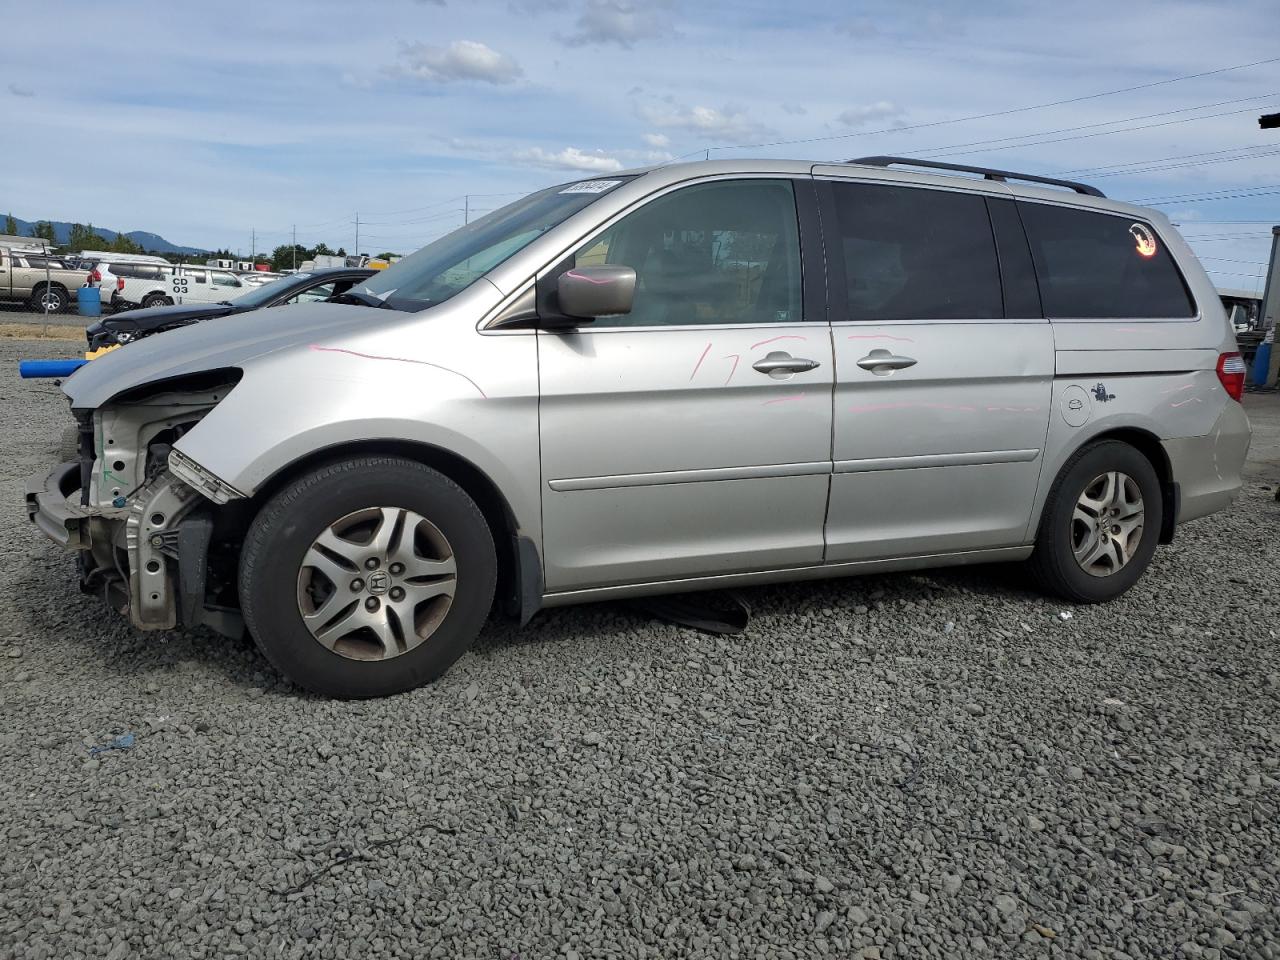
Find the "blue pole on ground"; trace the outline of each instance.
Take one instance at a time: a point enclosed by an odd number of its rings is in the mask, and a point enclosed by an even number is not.
[[[63,360],[41,360],[19,360],[19,376],[24,379],[41,378],[53,378],[69,376],[89,361],[81,359]]]

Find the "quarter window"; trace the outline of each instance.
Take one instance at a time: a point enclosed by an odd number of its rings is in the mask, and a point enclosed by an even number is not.
[[[1163,241],[1149,224],[1130,218],[1038,203],[1018,203],[1035,262],[1045,314],[1052,318],[1183,318],[1195,315],[1194,305],[1172,256],[1164,247]]]
[[[580,249],[574,257],[574,266],[607,264],[632,266],[637,272],[637,288],[631,314],[598,319],[594,326],[621,325],[631,326],[762,323],[793,323],[803,320],[799,233],[794,193],[790,180],[729,180],[686,187],[647,203]]]
[[[1003,304],[997,255],[985,200],[981,195],[915,188],[832,182],[836,213],[837,250],[842,254],[849,320],[866,321],[952,319],[990,319],[1003,317]]]

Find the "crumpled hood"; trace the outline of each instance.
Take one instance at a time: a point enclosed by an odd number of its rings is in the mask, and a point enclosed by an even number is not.
[[[62,389],[77,409],[96,409],[121,392],[153,382],[220,368],[234,368],[253,359],[291,347],[309,344],[322,334],[331,337],[337,332],[363,332],[409,320],[411,315],[398,311],[342,304],[316,303],[228,316],[215,323],[197,323],[150,336],[110,352],[84,365],[63,383]]]

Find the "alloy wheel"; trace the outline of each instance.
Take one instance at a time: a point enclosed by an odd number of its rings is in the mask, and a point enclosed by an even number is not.
[[[1085,572],[1095,577],[1106,577],[1118,572],[1130,562],[1142,540],[1145,512],[1140,486],[1134,479],[1123,472],[1111,471],[1098,476],[1085,486],[1073,511],[1071,537],[1072,548],[1076,561]]]
[[[371,507],[349,513],[323,530],[304,554],[297,580],[297,604],[305,625],[317,642],[338,655],[358,660],[386,660],[406,653],[429,639],[449,612],[457,585],[457,565],[451,546],[439,528],[417,512],[395,507]]]

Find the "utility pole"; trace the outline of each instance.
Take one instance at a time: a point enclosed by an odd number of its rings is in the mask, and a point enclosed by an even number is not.
[[[1276,387],[1280,376],[1280,344],[1276,343],[1277,331],[1280,326],[1280,226],[1273,226],[1272,231],[1272,248],[1269,262],[1261,312],[1261,323],[1266,332],[1264,346],[1269,346],[1270,350],[1269,361],[1262,384],[1267,387]],[[1259,379],[1255,375],[1255,383]]]
[[[292,266],[294,271],[296,272],[297,266],[297,262],[296,258],[297,252],[296,229],[296,223],[292,227]]]
[[[251,261],[255,266],[256,270],[256,228],[251,228]]]
[[[357,257],[359,256],[359,215],[357,210],[355,216],[355,250],[354,252]]]
[[[464,225],[469,224],[469,195],[464,195]]]

